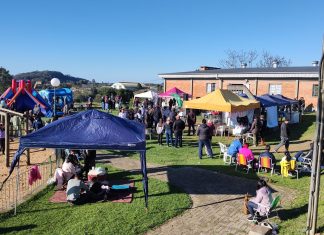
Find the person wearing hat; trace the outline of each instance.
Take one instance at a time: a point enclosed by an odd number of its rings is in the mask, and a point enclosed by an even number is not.
[[[281,146],[282,147],[284,144],[286,151],[288,151],[289,145],[289,134],[290,134],[288,126],[289,120],[286,118],[282,123],[280,129],[280,138],[281,140],[279,144],[275,147],[274,152],[277,152]]]

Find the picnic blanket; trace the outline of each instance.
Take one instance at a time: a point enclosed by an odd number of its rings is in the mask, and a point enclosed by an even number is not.
[[[113,181],[112,184],[112,188],[109,193],[107,199],[107,201],[113,202],[126,203],[131,203],[133,198],[133,190],[130,189],[134,188],[134,181]],[[49,199],[50,202],[55,203],[65,203],[67,202],[66,197],[66,193],[65,189],[60,191],[55,191],[54,195],[50,198]],[[119,190],[127,187],[124,186],[129,186],[130,190]]]

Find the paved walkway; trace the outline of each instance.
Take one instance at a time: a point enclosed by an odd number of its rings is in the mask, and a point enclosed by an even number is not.
[[[191,167],[174,168],[156,165],[157,164],[148,164],[149,172],[149,177],[165,181],[182,189],[190,195],[193,203],[192,208],[186,211],[181,215],[172,219],[159,227],[146,233],[149,234],[167,234],[169,235],[178,234],[247,234],[253,225],[247,221],[246,217],[242,212],[242,206],[244,194],[248,192],[253,193],[255,189],[256,182],[248,179],[230,176],[207,170]],[[139,161],[125,157],[109,157],[109,161],[114,167],[130,171],[138,171],[140,167]],[[274,190],[285,198],[285,202],[292,200],[294,193],[275,186]]]

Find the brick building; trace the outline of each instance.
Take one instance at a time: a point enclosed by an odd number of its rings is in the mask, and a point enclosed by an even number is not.
[[[199,98],[218,88],[225,89],[230,85],[245,85],[255,95],[262,95],[267,93],[272,94],[281,94],[292,99],[304,97],[306,105],[306,107],[312,107],[317,108],[319,68],[316,63],[313,63],[314,66],[297,67],[279,67],[275,66],[271,68],[242,68],[224,69],[202,66],[199,70],[187,72],[168,73],[160,74],[158,76],[164,79],[164,91],[176,87],[192,95],[193,98]]]

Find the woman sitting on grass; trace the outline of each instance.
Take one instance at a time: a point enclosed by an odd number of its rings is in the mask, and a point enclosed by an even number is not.
[[[247,219],[250,221],[254,221],[254,217],[256,212],[258,212],[261,216],[265,214],[266,214],[267,210],[270,206],[272,202],[272,197],[270,189],[268,187],[267,183],[262,179],[260,179],[257,183],[256,197],[250,199],[248,203],[248,209],[251,216]]]

